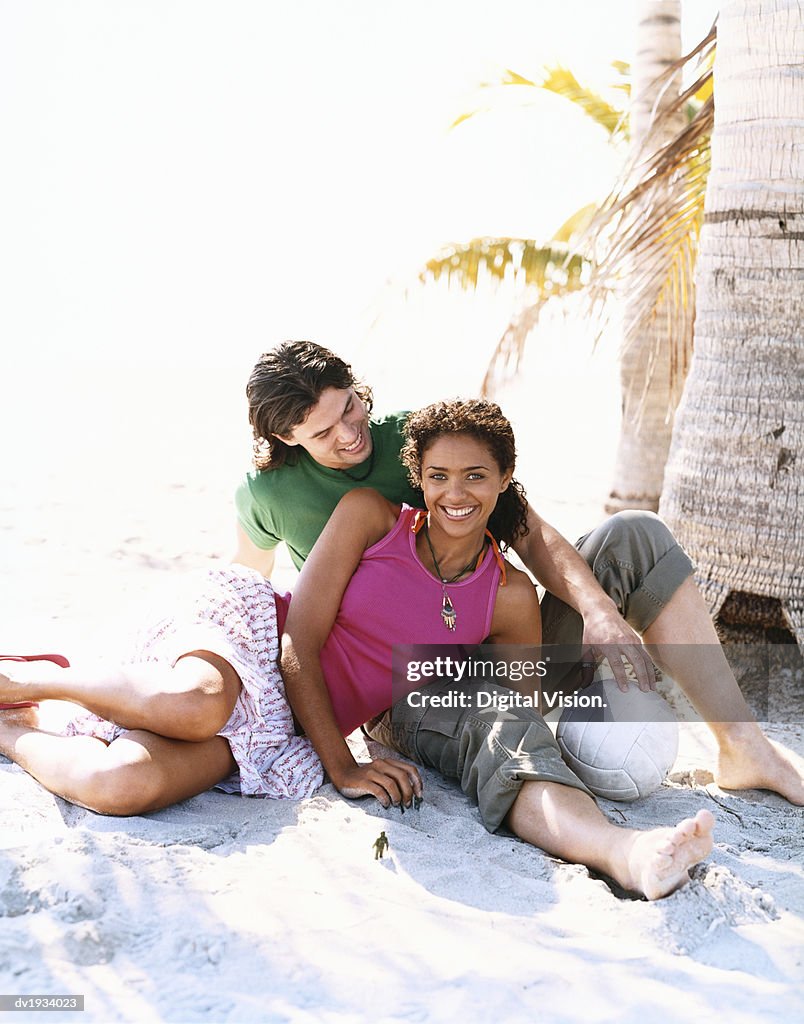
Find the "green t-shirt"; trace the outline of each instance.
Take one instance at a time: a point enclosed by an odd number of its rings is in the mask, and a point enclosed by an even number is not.
[[[408,413],[400,412],[370,422],[374,461],[369,474],[359,481],[351,478],[343,471],[321,466],[302,449],[299,460],[293,465],[284,465],[274,470],[250,472],[237,491],[235,500],[240,525],[256,546],[263,549],[274,548],[281,540],[286,543],[295,567],[299,570],[342,496],[354,488],[373,488],[394,503],[406,502],[416,507],[422,507],[422,493],[412,488],[399,456],[403,441],[402,428]],[[368,466],[366,461],[348,472],[361,478]]]

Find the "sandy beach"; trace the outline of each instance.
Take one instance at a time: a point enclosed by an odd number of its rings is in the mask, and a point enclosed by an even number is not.
[[[102,1022],[397,1021],[675,1021],[788,1022],[804,1016],[804,811],[766,792],[725,793],[710,780],[712,744],[704,727],[685,724],[678,762],[661,791],[637,804],[600,803],[613,821],[640,827],[671,823],[706,806],[716,817],[715,850],[687,887],[655,905],[625,897],[583,868],[564,864],[510,837],[489,835],[459,789],[425,772],[426,800],[419,812],[384,811],[375,801],[345,801],[328,785],[302,802],[260,801],[211,792],[156,814],[130,819],[104,818],[56,799],[9,761],[0,761],[0,994],[82,994],[85,1013],[50,1012],[46,1019]],[[0,646],[23,651],[58,649],[73,659],[112,657],[135,621],[163,602],[174,578],[229,557],[233,548],[232,488],[248,464],[249,440],[241,391],[248,366],[215,373],[77,365],[38,384],[31,369],[6,380],[0,536],[4,568]],[[533,471],[533,446],[524,438],[522,474],[537,507],[571,537],[599,517],[607,465],[592,458],[578,474],[572,444]],[[776,714],[770,732],[804,754],[801,722]],[[375,862],[371,847],[382,828],[391,842],[386,858]],[[587,411],[595,380],[574,394],[574,409]],[[40,1020],[42,1014],[19,1012],[13,1020]],[[792,692],[803,684],[801,674],[788,680]],[[287,562],[279,579],[293,584]]]

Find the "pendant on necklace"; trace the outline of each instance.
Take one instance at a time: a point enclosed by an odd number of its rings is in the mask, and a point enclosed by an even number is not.
[[[454,631],[456,627],[456,621],[457,617],[456,612],[448,595],[446,589],[442,583],[442,590],[443,594],[441,616],[445,626],[449,631]]]

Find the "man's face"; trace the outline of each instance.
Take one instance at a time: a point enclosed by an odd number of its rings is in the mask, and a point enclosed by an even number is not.
[[[326,467],[336,469],[349,469],[363,463],[371,455],[372,441],[368,426],[368,416],[365,406],[352,388],[346,389],[327,388],[322,393],[316,405],[312,407],[306,419],[287,436],[276,435],[289,446],[301,445],[315,461]]]

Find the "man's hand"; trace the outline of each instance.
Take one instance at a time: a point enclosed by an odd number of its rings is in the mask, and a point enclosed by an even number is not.
[[[578,612],[584,620],[582,668],[581,680],[585,686],[592,681],[596,662],[604,657],[608,659],[618,686],[625,692],[628,688],[628,672],[632,670],[639,687],[644,691],[655,688],[656,680],[654,666],[639,637],[618,612],[616,604],[603,590],[585,560],[573,546],[529,507],[528,514],[528,533],[513,546],[527,567],[546,590]]]
[[[421,798],[423,790],[420,774],[414,765],[391,758],[384,758],[361,764],[354,764],[331,776],[331,780],[340,793],[346,797],[353,798],[369,795],[375,796],[384,808],[401,803],[405,806],[410,806],[414,797]]]
[[[601,606],[584,615],[583,650],[581,662],[582,672],[582,685],[588,685],[592,681],[596,664],[601,658],[606,658],[620,690],[626,693],[629,683],[629,676],[636,681],[641,691],[656,690],[656,671],[653,662],[638,635],[619,613],[612,602],[611,607]],[[629,667],[633,669],[633,675],[629,671]]]

